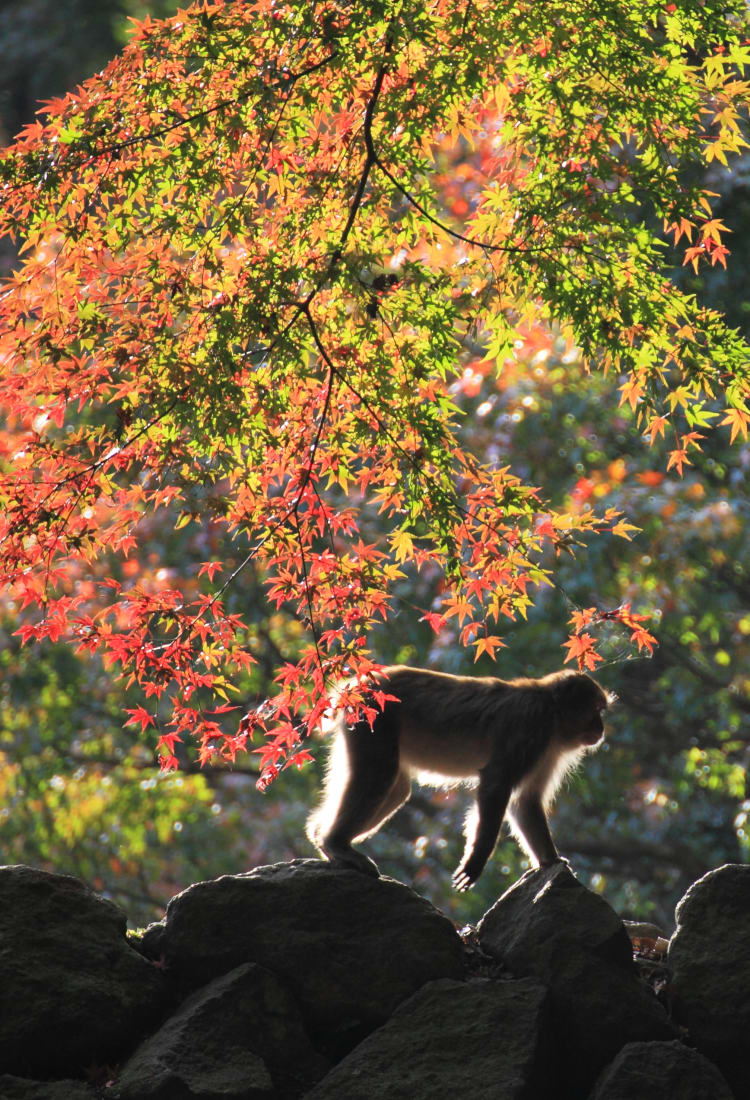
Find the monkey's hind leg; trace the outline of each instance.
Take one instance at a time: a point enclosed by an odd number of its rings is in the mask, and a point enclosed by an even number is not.
[[[322,804],[309,822],[308,835],[321,852],[333,863],[349,867],[377,878],[379,874],[376,864],[366,856],[352,847],[352,841],[370,834],[407,799],[410,789],[408,777],[399,773],[398,744],[396,736],[388,730],[385,722],[381,717],[372,729],[365,723],[340,731],[332,749]]]
[[[358,842],[372,835],[408,800],[411,794],[411,778],[406,772],[399,772],[394,782],[382,803],[377,808],[371,818],[353,839]]]

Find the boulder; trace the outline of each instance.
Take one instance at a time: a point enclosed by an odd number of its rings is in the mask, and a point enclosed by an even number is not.
[[[0,1075],[0,1097],[4,1100],[94,1100],[95,1094],[87,1085],[80,1081],[73,1080],[39,1081],[8,1075]]]
[[[559,1095],[551,1078],[553,1064],[548,995],[544,987],[534,980],[502,981],[478,980],[465,983],[445,979],[429,983],[397,1009],[389,1021],[360,1044],[310,1092],[306,1100],[412,1100],[426,1096],[433,1100],[455,1100],[458,1096],[476,1100],[551,1100]]]
[[[687,1100],[733,1100],[732,1092],[717,1068],[699,1053],[677,1041],[667,1042],[637,1042],[626,1045],[603,1073],[588,1100]]]
[[[688,1031],[693,1042],[722,1072],[738,1097],[750,1097],[750,1066],[747,1047],[750,1034],[750,865],[725,865],[705,875],[691,886],[676,908],[676,930],[669,944],[668,961],[673,977],[674,1016]]]
[[[440,977],[462,979],[466,970],[461,941],[451,922],[405,885],[386,878],[372,878],[316,860],[297,860],[193,885],[170,901],[164,921],[145,933],[141,949],[163,961],[169,975],[193,988],[246,962],[255,962],[274,972],[292,992],[301,1007],[305,1026],[319,1049],[338,1058],[388,1018],[396,1007],[425,983]]]
[[[115,1100],[227,1100],[277,1100],[300,1097],[327,1072],[328,1062],[314,1051],[303,1028],[299,1011],[291,996],[270,972],[254,964],[244,964],[197,991],[132,1055],[109,1094]]]
[[[631,944],[621,921],[604,899],[586,889],[562,862],[546,869],[529,872],[514,884],[487,913],[478,926],[479,944],[487,953],[503,961],[516,976],[533,976],[550,988],[554,1023],[562,1053],[560,1070],[573,1094],[586,1092],[624,1044],[639,1040],[667,1040],[677,1038],[677,1031],[648,987],[640,981],[633,963]]]
[[[131,947],[126,938],[126,916],[116,905],[100,897],[75,878],[20,866],[0,866],[0,1072],[32,1077],[81,1076],[88,1065],[114,1063],[122,1059],[161,1014],[165,995],[164,982],[159,970]]]

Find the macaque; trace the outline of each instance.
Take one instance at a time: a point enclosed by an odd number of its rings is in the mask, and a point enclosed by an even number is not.
[[[377,877],[377,865],[351,845],[375,833],[410,797],[412,779],[436,788],[468,785],[476,789],[475,805],[467,818],[465,852],[452,880],[455,888],[462,892],[475,884],[496,845],[503,819],[507,816],[512,833],[535,864],[543,867],[560,859],[548,827],[547,812],[565,775],[604,738],[603,714],[611,697],[587,675],[566,670],[535,679],[510,680],[458,676],[404,666],[384,668],[372,681],[373,688],[397,699],[385,702],[371,727],[367,719],[348,725],[343,710],[335,714],[332,723],[334,739],[321,803],[308,820],[308,836],[321,853],[334,863]]]

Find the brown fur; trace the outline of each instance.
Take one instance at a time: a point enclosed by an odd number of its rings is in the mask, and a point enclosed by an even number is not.
[[[377,875],[377,867],[350,844],[375,832],[409,797],[412,778],[432,786],[453,786],[463,783],[477,787],[476,826],[468,823],[466,851],[453,880],[458,889],[467,889],[476,880],[493,850],[506,809],[513,833],[535,863],[544,864],[558,859],[545,816],[562,779],[603,736],[602,714],[610,699],[587,675],[565,671],[537,679],[503,680],[491,677],[463,677],[402,666],[384,668],[372,685],[398,699],[386,702],[371,729],[365,721],[348,726],[342,712],[333,716],[334,738],[322,802],[308,822],[308,836],[324,855],[335,862]]]

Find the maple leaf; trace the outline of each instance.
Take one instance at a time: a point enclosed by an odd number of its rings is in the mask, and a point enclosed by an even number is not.
[[[594,651],[595,639],[590,634],[586,634],[571,636],[564,644],[568,651],[565,661],[575,660],[579,668],[592,670],[603,658]]]
[[[402,529],[393,533],[390,540],[397,562],[402,562],[414,555],[414,546],[412,537],[409,532]]]
[[[426,612],[418,621],[424,621],[428,623],[436,635],[439,634],[445,624],[445,616],[439,613],[431,612]]]
[[[573,626],[575,635],[579,635],[583,629],[594,621],[598,613],[596,607],[592,607],[573,611],[570,621]]]
[[[144,732],[146,728],[156,725],[156,718],[140,705],[134,708],[126,708],[126,713],[130,715],[129,719],[127,720],[126,725],[140,725],[141,732]]]
[[[495,653],[498,648],[504,648],[505,644],[500,637],[492,635],[486,635],[479,638],[474,641],[475,651],[475,662],[485,653],[492,659],[495,660]]]
[[[631,532],[636,532],[640,530],[637,526],[627,523],[624,521],[619,521],[611,527],[612,533],[629,541],[631,538]]]
[[[215,561],[211,562],[203,562],[200,567],[198,572],[198,576],[207,575],[211,581],[212,581],[216,573],[222,569],[224,565],[220,562]]]
[[[669,452],[667,467],[668,470],[673,468],[677,469],[678,473],[682,476],[684,471],[683,466],[692,464],[687,456],[687,451],[683,448],[677,448]]]
[[[722,426],[727,425],[731,426],[730,441],[733,443],[738,435],[741,435],[744,440],[748,440],[748,426],[750,423],[750,413],[744,409],[734,408],[726,411],[724,419],[720,422]]]

